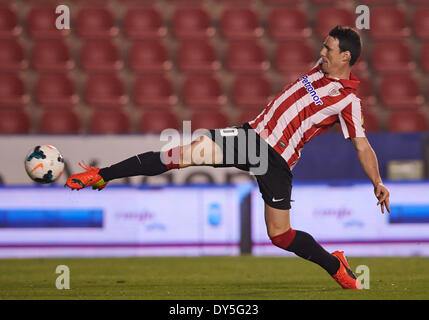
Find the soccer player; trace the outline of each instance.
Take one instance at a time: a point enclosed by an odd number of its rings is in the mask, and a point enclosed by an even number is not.
[[[324,269],[345,289],[360,289],[360,284],[353,273],[343,253],[339,250],[331,254],[321,247],[309,233],[291,228],[290,220],[292,176],[291,171],[299,159],[303,146],[313,138],[331,128],[335,123],[339,122],[345,138],[351,140],[363,169],[374,186],[374,192],[383,213],[385,209],[390,213],[389,200],[389,192],[382,182],[379,172],[377,158],[365,135],[361,105],[356,93],[360,81],[350,72],[360,55],[361,49],[361,40],[359,34],[350,27],[338,26],[331,30],[324,42],[320,54],[320,59],[314,68],[286,88],[253,120],[238,127],[210,130],[188,145],[178,146],[164,152],[148,152],[137,155],[105,168],[84,167],[84,172],[70,176],[65,184],[72,189],[79,189],[90,186],[99,190],[105,187],[109,180],[139,175],[154,176],[170,170],[199,165],[207,165],[215,167],[233,167],[252,172],[257,180],[265,205],[265,218],[268,235],[275,246],[294,253],[298,256],[318,264]]]

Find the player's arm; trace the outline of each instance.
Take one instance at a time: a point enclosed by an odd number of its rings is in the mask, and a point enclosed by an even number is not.
[[[371,181],[374,187],[374,193],[378,200],[377,205],[381,204],[381,210],[383,214],[385,205],[387,210],[390,214],[389,197],[389,192],[382,182],[379,172],[378,161],[375,153],[373,149],[369,143],[366,137],[356,137],[351,139],[357,153],[357,156],[361,164],[363,169]]]

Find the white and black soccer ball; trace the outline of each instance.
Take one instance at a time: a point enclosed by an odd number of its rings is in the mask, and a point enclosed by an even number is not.
[[[62,175],[64,168],[64,162],[63,157],[58,149],[51,145],[40,145],[42,146],[37,146],[29,152],[25,160],[25,168],[27,173],[32,180],[38,183],[42,184],[46,184],[51,183],[55,181]]]

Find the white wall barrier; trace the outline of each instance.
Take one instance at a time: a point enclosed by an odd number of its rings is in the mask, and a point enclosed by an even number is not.
[[[251,224],[252,254],[257,255],[272,255],[289,256],[287,252],[272,245],[266,233],[262,201],[257,185],[230,187],[172,187],[165,188],[109,187],[100,192],[90,190],[72,191],[58,187],[0,187],[0,257],[128,256],[191,255],[240,255],[241,224],[240,205],[246,193],[251,195]],[[291,223],[294,229],[310,232],[328,251],[344,250],[348,256],[429,256],[429,183],[386,183],[391,192],[391,213],[381,214],[370,184],[357,184],[342,186],[295,184],[292,195]]]
[[[343,249],[348,256],[409,256],[414,255],[429,256],[429,183],[385,183],[391,193],[391,213],[382,214],[373,193],[373,188],[371,184],[356,184],[345,186],[314,185],[298,184],[293,187],[292,197],[291,222],[292,228],[308,232],[330,252]],[[263,211],[263,202],[256,187],[252,195],[252,237],[253,245],[252,252],[256,255],[291,255],[286,252],[272,245],[266,233]]]
[[[99,192],[84,189],[78,192],[55,187],[26,188],[0,188],[0,257],[47,257],[80,256],[127,256],[190,255],[235,255],[239,253],[239,215],[238,198],[235,188],[218,187],[200,188],[168,188],[147,190],[127,187],[111,187]]]

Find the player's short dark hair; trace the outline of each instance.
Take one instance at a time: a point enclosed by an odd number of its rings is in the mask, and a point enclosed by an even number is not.
[[[351,58],[349,62],[350,66],[354,65],[358,59],[361,53],[362,44],[361,43],[361,38],[357,31],[349,27],[342,26],[338,25],[329,32],[329,36],[330,36],[339,40],[339,44],[340,52],[349,51],[351,56]]]

